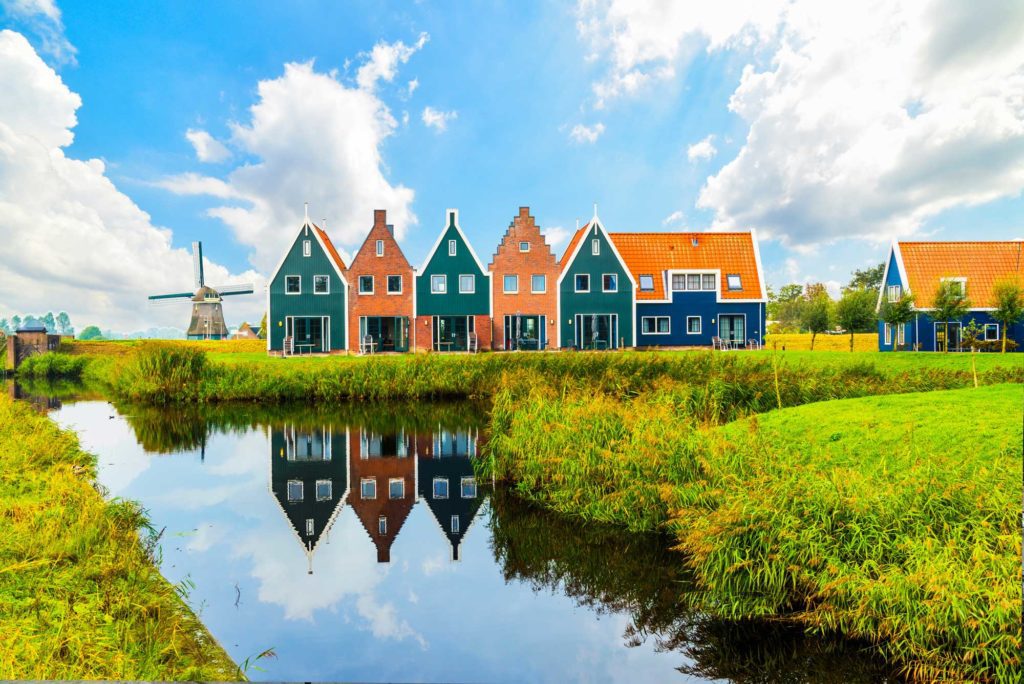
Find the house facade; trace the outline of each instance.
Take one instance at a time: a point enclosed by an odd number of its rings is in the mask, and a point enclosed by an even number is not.
[[[452,561],[460,561],[460,546],[482,503],[482,498],[478,491],[473,462],[478,453],[479,435],[477,430],[469,428],[462,430],[441,430],[434,432],[430,446],[420,452],[418,459],[419,487],[419,497],[424,500],[450,547]]]
[[[961,331],[972,319],[983,328],[983,338],[988,341],[1001,340],[1004,325],[992,317],[994,302],[994,286],[1005,279],[1024,283],[1024,241],[982,241],[936,242],[894,241],[890,249],[878,301],[879,312],[884,301],[897,301],[903,293],[912,296],[916,317],[909,323],[893,327],[879,319],[878,326],[879,351],[890,351],[898,349],[929,351],[957,351],[961,349]],[[971,305],[969,313],[961,319],[953,321],[937,321],[933,314],[934,294],[943,280],[958,282]],[[1006,331],[1007,337],[1020,344],[1024,337],[1024,322],[1018,322]]]
[[[350,432],[350,480],[353,490],[349,500],[351,506],[375,545],[378,563],[389,563],[391,547],[415,503],[417,494],[416,443],[414,435],[401,429],[382,433],[365,427]]]
[[[439,351],[460,351],[489,348],[491,344],[491,279],[459,226],[457,209],[447,209],[445,226],[416,276],[414,341],[417,349]]]
[[[271,276],[267,289],[268,330],[266,335],[268,352],[293,354],[342,352],[348,348],[347,304],[349,284],[345,276],[345,265],[326,233],[307,218]]]
[[[611,238],[637,284],[635,317],[637,321],[636,346],[711,346],[715,337],[733,345],[747,346],[752,340],[759,347],[763,341],[767,299],[756,236],[751,232],[674,233],[612,233]]]
[[[557,285],[558,346],[579,349],[614,349],[635,346],[635,283],[629,270],[613,242],[595,214],[591,222],[576,231],[562,257]]]
[[[415,276],[413,270],[395,238],[393,227],[387,223],[385,210],[375,210],[373,226],[345,274],[351,286],[349,301],[349,329],[348,350],[365,352],[406,352],[412,348],[412,324],[414,313]]]
[[[559,274],[559,266],[555,256],[527,207],[520,207],[518,214],[509,225],[495,253],[489,268],[493,290],[493,348],[499,350],[538,350],[552,346],[557,335],[555,328],[557,321],[557,282]]]

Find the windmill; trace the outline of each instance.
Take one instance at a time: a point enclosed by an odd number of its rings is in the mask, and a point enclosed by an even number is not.
[[[226,296],[251,294],[255,291],[252,283],[227,286],[207,286],[205,283],[201,242],[192,242],[193,251],[195,291],[155,295],[151,295],[147,298],[152,301],[182,298],[190,298],[192,302],[191,318],[187,333],[187,339],[228,339],[228,331],[223,315],[222,298]]]

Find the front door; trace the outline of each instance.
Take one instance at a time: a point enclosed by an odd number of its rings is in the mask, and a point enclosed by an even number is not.
[[[723,341],[732,342],[739,344],[745,344],[745,317],[741,315],[719,315],[719,336]]]
[[[542,349],[544,345],[544,332],[545,316],[525,315],[505,315],[504,320],[504,328],[505,350],[535,350]]]
[[[371,317],[360,317],[360,341],[364,340],[367,336],[371,338],[374,344],[374,351],[386,351],[403,352],[408,351],[409,318],[405,317]]]
[[[952,351],[960,351],[961,325],[959,322],[951,322],[947,324],[940,323],[935,323],[935,351],[941,351]],[[948,345],[946,334],[947,325],[948,325]]]
[[[474,319],[470,316],[434,316],[434,351],[465,351],[468,347],[468,334],[474,332]]]
[[[617,314],[576,314],[576,345],[578,349],[616,349],[618,345]]]
[[[329,317],[287,317],[286,334],[292,338],[291,351],[295,353],[301,353],[328,352],[326,334],[329,323]]]

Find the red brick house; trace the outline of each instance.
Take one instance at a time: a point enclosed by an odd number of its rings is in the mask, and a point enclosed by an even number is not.
[[[350,504],[377,549],[378,563],[390,563],[390,550],[395,539],[417,500],[417,465],[415,436],[400,430],[396,433],[384,434],[361,428],[350,432]]]
[[[355,255],[345,275],[350,285],[349,310],[349,349],[364,352],[406,352],[411,348],[411,323],[414,311],[414,271],[395,239],[393,227],[387,223],[385,210],[375,210],[373,226],[363,244]]]
[[[523,349],[543,349],[553,344],[556,337],[557,309],[557,284],[559,266],[555,256],[527,207],[521,207],[505,233],[489,267],[493,290],[492,318],[494,329],[494,349],[504,350]]]

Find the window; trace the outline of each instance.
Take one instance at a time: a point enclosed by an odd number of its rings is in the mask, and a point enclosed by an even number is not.
[[[999,340],[999,329],[998,324],[993,323],[989,323],[984,325],[984,340],[988,341]]]
[[[890,285],[887,289],[887,300],[890,302],[895,302],[899,300],[901,296],[901,285]]]
[[[330,281],[329,276],[325,275],[314,275],[314,294],[329,294],[329,287]]]
[[[600,255],[600,240],[595,238],[596,239],[592,239],[592,243],[591,245],[592,251],[592,255]]]
[[[446,293],[446,275],[431,275],[431,293],[436,294],[441,294]]]
[[[686,278],[685,274],[672,274],[672,291],[686,291]]]
[[[897,330],[896,340],[896,344],[901,346],[905,344],[905,335],[906,325],[899,325],[896,330]]]
[[[328,501],[332,499],[332,480],[317,480],[315,484],[315,493],[317,501]]]
[[[381,257],[384,255],[384,240],[376,240],[376,256]]]
[[[506,293],[511,293],[513,294],[518,292],[518,275],[505,275],[503,279],[503,291]]]
[[[641,317],[641,325],[642,333],[647,335],[670,334],[670,319],[666,316],[658,316],[656,317]]]
[[[311,518],[307,518],[305,522],[305,532],[306,536],[313,536],[315,533],[315,520]]]
[[[640,291],[650,292],[654,290],[654,279],[653,275],[639,275],[639,287]]]
[[[359,294],[374,294],[374,276],[370,275],[359,276]]]
[[[954,286],[954,290],[958,290],[961,297],[966,297],[966,278],[962,277],[957,277],[955,278],[942,278],[943,282],[949,281],[955,283],[958,287]]]
[[[477,485],[474,477],[463,477],[461,480],[461,497],[469,499],[477,497]]]
[[[727,285],[729,290],[741,290],[742,288],[741,279],[740,275],[736,274],[728,274],[727,277]]]
[[[530,252],[530,243],[527,241],[519,241],[519,252]]]
[[[687,334],[701,334],[702,330],[702,319],[698,316],[687,316]]]
[[[389,499],[403,499],[405,491],[404,487],[405,483],[402,478],[391,478],[389,481]]]
[[[301,276],[286,276],[286,288],[285,290],[286,294],[293,295],[301,294]]]
[[[475,293],[475,275],[466,275],[464,274],[459,276],[459,293]]]
[[[575,277],[575,292],[579,293],[583,292],[584,293],[590,291],[590,278],[589,274],[577,274]]]
[[[604,292],[617,292],[617,274],[604,274],[602,278],[602,288]]]
[[[360,486],[361,498],[364,499],[376,499],[376,482],[375,478],[362,478]]]
[[[701,290],[701,278],[699,274],[687,274],[687,290]]]
[[[531,293],[546,293],[546,276],[542,274],[535,274],[531,276]]]
[[[448,499],[448,481],[446,478],[436,477],[433,480],[433,499]]]
[[[402,275],[387,275],[387,294],[402,294]]]
[[[387,520],[386,516],[381,515],[378,519],[378,535],[387,535]]]
[[[456,534],[460,533],[460,520],[458,515],[452,515],[451,518],[450,525],[451,533]]]
[[[883,323],[884,333],[884,344],[889,346],[892,342],[891,327],[889,323]]]
[[[302,501],[304,498],[304,483],[299,480],[289,480],[287,483],[287,500],[290,502]]]
[[[456,244],[456,240],[448,240],[448,252],[449,256],[455,256],[457,252],[456,251],[457,249]]]
[[[715,278],[714,274],[702,274],[702,290],[713,291],[716,289]]]
[[[311,240],[303,240],[303,257],[311,257]]]

